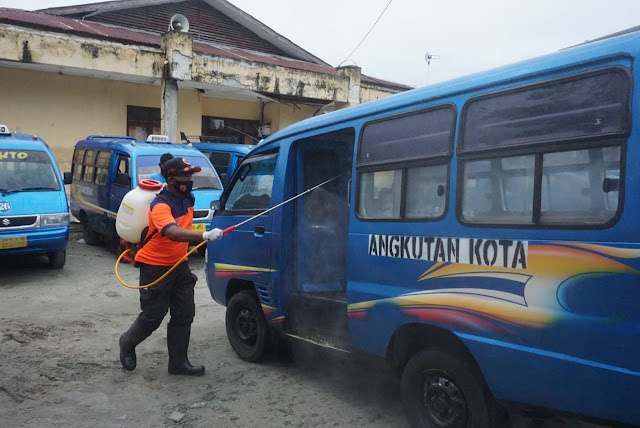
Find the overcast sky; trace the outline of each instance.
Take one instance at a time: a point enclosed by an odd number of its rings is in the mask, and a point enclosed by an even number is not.
[[[532,1],[510,0],[392,0],[391,4],[366,40],[345,64],[355,64],[361,67],[364,74],[413,86],[422,86],[441,81],[548,53],[640,24],[640,0],[538,0]],[[308,51],[334,66],[342,63],[366,34],[390,0],[229,0],[235,5]],[[94,2],[76,0],[0,0],[0,7],[20,8],[29,10]],[[432,60],[429,71],[424,57],[427,52],[440,58]]]

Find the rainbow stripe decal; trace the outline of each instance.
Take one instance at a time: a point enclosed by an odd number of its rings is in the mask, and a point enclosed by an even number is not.
[[[213,275],[214,279],[221,279],[240,276],[247,276],[256,275],[260,273],[268,273],[277,271],[273,269],[236,265],[227,264],[219,263],[214,263],[214,273]]]
[[[441,261],[435,263],[418,278],[418,282],[429,282],[425,289],[391,298],[361,302],[349,305],[348,314],[351,320],[366,319],[370,310],[383,305],[397,306],[405,316],[421,320],[445,323],[469,331],[490,331],[506,335],[516,335],[519,328],[544,329],[561,320],[587,320],[604,323],[607,319],[573,311],[566,298],[590,281],[604,278],[608,281],[630,276],[640,275],[640,271],[631,265],[640,266],[640,249],[617,248],[593,244],[552,242],[541,244],[528,244],[527,267],[523,269],[512,269],[501,266],[482,266]]]

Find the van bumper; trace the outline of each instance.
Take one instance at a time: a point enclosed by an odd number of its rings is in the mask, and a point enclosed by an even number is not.
[[[27,236],[27,247],[4,249],[0,249],[0,255],[38,253],[45,253],[64,250],[67,244],[69,235],[69,226],[65,227],[36,229],[0,233],[0,239],[5,238],[11,238],[23,236]]]

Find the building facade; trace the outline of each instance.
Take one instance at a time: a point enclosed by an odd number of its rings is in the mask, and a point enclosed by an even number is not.
[[[74,143],[90,134],[145,136],[154,133],[162,133],[179,142],[181,132],[193,139],[202,135],[250,144],[299,120],[411,89],[407,86],[377,79],[362,74],[360,68],[353,66],[334,68],[224,0],[188,0],[180,2],[161,0],[122,0],[110,2],[57,8],[34,12],[0,8],[0,92],[4,101],[0,104],[0,122],[14,131],[36,134],[49,143],[62,169],[68,171]],[[189,31],[168,30],[171,19],[176,14],[184,15],[189,21]]]

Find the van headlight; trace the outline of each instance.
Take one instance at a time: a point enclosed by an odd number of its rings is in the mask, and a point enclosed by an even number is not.
[[[51,227],[62,227],[69,226],[70,216],[69,218],[69,213],[60,213],[58,214],[44,214],[40,215],[40,227],[44,228]]]

